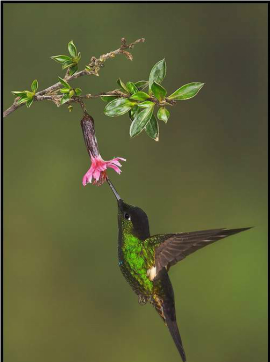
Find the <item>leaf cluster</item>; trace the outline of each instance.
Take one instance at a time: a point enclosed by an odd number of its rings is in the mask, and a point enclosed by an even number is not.
[[[25,103],[28,108],[31,106],[34,100],[34,97],[38,88],[38,81],[36,80],[34,80],[31,85],[31,91],[26,90],[22,91],[12,91],[12,94],[20,98],[17,100],[17,104],[20,104]]]
[[[59,91],[64,95],[62,96],[60,104],[62,105],[71,99],[74,95],[77,96],[81,95],[82,91],[80,88],[77,88],[73,89],[68,83],[68,82],[60,77],[58,77],[59,80],[63,87]]]
[[[68,43],[68,49],[70,56],[64,55],[60,55],[52,56],[51,58],[62,65],[62,69],[67,69],[68,67],[68,71],[70,76],[74,74],[78,69],[78,64],[81,58],[81,53],[77,51],[77,49],[75,45],[72,40]]]
[[[105,115],[112,117],[120,116],[128,113],[131,121],[130,132],[130,137],[134,137],[138,135],[144,130],[150,138],[158,141],[159,137],[159,127],[157,119],[167,123],[170,117],[170,113],[166,106],[171,106],[173,102],[171,101],[186,100],[192,98],[197,94],[204,84],[199,82],[193,82],[182,86],[169,96],[167,98],[167,91],[161,84],[166,75],[166,63],[164,58],[155,64],[150,73],[148,81],[130,82],[125,83],[119,78],[117,82],[125,96],[121,97],[118,97],[110,95],[100,97],[106,102],[108,102],[104,110]],[[159,108],[155,117],[154,110],[157,104]]]

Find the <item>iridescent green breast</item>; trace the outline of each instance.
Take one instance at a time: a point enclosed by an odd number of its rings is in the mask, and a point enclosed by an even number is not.
[[[151,250],[147,250],[144,245],[144,242],[128,232],[124,232],[122,236],[122,241],[119,245],[119,265],[122,272],[126,279],[137,294],[143,294],[150,295],[153,289],[153,282],[148,279],[147,273],[148,269],[152,267],[154,259],[154,256]]]

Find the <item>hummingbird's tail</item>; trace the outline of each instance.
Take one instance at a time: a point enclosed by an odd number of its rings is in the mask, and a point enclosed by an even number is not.
[[[186,357],[182,342],[181,338],[177,324],[176,320],[171,320],[169,316],[166,319],[166,323],[170,332],[171,335],[179,352],[183,361],[184,362],[186,361]],[[166,315],[166,311],[165,313],[165,317]]]
[[[175,306],[173,289],[167,272],[165,268],[163,268],[159,275],[158,279],[154,280],[154,295],[151,303],[152,303],[156,310],[163,320],[167,326],[173,339],[176,346],[183,361],[186,362],[186,357],[176,320]]]

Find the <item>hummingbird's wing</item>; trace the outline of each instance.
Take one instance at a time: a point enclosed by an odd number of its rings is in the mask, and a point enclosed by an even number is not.
[[[157,275],[163,267],[167,267],[167,269],[190,254],[216,241],[240,232],[250,229],[251,228],[242,228],[238,229],[218,229],[208,230],[193,232],[189,232],[173,234],[162,234],[153,236],[147,239],[148,245],[152,245],[155,249],[155,268],[156,266],[155,274]]]

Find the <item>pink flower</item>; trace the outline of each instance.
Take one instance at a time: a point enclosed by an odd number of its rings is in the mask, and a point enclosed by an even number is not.
[[[84,176],[82,182],[85,187],[87,183],[91,183],[93,178],[93,184],[101,185],[105,182],[107,177],[106,170],[107,168],[111,168],[117,172],[119,174],[121,173],[121,169],[119,168],[123,166],[120,164],[119,160],[126,161],[124,158],[118,157],[108,161],[104,161],[100,155],[99,154],[96,158],[91,155],[91,166],[90,168]]]

